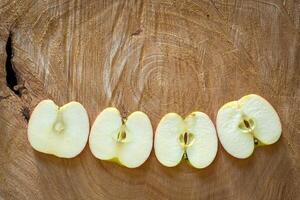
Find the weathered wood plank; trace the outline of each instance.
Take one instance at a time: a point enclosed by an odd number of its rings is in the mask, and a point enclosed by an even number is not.
[[[0,5],[0,190],[0,198],[7,199],[142,199],[225,199],[299,199],[300,169],[300,109],[300,91],[299,82],[300,70],[299,1],[205,1],[101,1],[91,0],[87,1],[73,0],[65,1],[9,1],[1,0]],[[203,170],[195,170],[184,163],[174,168],[166,168],[160,165],[152,152],[148,161],[139,169],[128,169],[106,162],[101,162],[93,157],[88,147],[76,158],[68,160],[38,153],[31,148],[27,140],[26,132],[28,115],[40,100],[50,98],[61,105],[72,100],[80,101],[88,111],[91,123],[102,109],[112,105],[117,107],[125,114],[137,110],[142,110],[148,114],[155,129],[161,117],[168,112],[176,112],[185,115],[195,110],[206,112],[214,121],[219,107],[224,103],[250,93],[256,93],[262,95],[276,108],[282,121],[283,135],[279,142],[271,146],[258,149],[250,159],[238,160],[229,156],[220,145],[217,157],[211,166]],[[16,74],[18,95],[8,87],[6,78],[7,52],[6,47],[9,36],[11,36],[12,57],[11,64]]]

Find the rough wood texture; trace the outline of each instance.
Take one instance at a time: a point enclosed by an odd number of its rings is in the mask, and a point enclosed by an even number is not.
[[[281,0],[235,1],[231,0],[141,1],[55,0],[57,1],[0,0],[0,189],[0,199],[196,199],[299,199],[300,172],[300,89],[299,85],[300,67],[300,1]],[[206,112],[214,121],[219,107],[225,103],[250,93],[256,93],[266,98],[278,111],[283,127],[283,134],[279,142],[271,146],[257,149],[251,158],[244,160],[237,160],[227,154],[220,145],[216,159],[211,166],[203,170],[196,170],[186,164],[182,164],[174,168],[165,168],[158,163],[153,152],[145,164],[137,169],[127,169],[111,163],[95,159],[87,146],[79,156],[73,159],[61,159],[35,152],[28,143],[26,129],[28,116],[38,102],[49,97],[61,105],[72,100],[80,101],[88,111],[91,124],[102,109],[111,105],[118,107],[125,114],[137,110],[142,110],[148,114],[155,129],[161,117],[171,111],[185,115],[195,110]],[[11,64],[16,73],[17,83],[11,83],[14,87],[14,93],[8,86],[6,79],[6,66]],[[9,52],[10,35],[13,57]]]

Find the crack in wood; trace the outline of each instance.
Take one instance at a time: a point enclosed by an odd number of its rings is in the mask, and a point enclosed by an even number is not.
[[[130,35],[132,36],[136,36],[140,35],[140,32],[141,34],[143,30],[140,28],[138,29]]]
[[[17,74],[15,70],[15,68],[12,62],[13,55],[12,40],[12,33],[10,32],[7,40],[6,47],[6,51],[7,57],[5,66],[6,72],[6,83],[10,90],[14,92],[17,96],[21,97],[20,87],[18,85],[18,81]]]

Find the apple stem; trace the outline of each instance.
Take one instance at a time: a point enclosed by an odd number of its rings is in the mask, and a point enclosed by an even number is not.
[[[260,139],[255,138],[254,137],[254,141],[255,147],[258,147],[266,145],[259,140]]]
[[[186,160],[188,160],[188,157],[186,151],[185,151],[183,155],[183,159]]]

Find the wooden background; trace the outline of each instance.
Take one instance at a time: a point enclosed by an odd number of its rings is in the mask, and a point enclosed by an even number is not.
[[[299,199],[300,186],[300,83],[300,2],[291,0],[243,0],[232,0],[140,1],[58,0],[52,1],[0,0],[0,199],[71,199],[247,199]],[[220,145],[217,156],[212,165],[203,170],[197,170],[184,163],[174,168],[166,168],[159,164],[153,152],[145,164],[138,169],[127,169],[111,163],[95,159],[87,146],[79,156],[73,159],[62,159],[36,152],[31,148],[27,139],[27,122],[29,115],[40,100],[49,98],[62,105],[72,100],[80,101],[88,111],[91,124],[102,109],[112,105],[118,107],[124,115],[136,110],[142,110],[148,114],[155,129],[161,117],[168,112],[177,112],[183,116],[195,110],[206,112],[215,122],[217,110],[226,102],[237,99],[249,93],[255,93],[263,96],[276,108],[282,121],[283,131],[281,139],[274,145],[257,149],[252,157],[243,161],[229,156]]]

